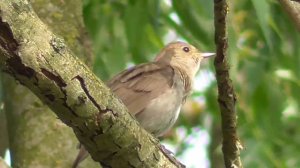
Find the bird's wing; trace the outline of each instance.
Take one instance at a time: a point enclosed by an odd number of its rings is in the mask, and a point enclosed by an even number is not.
[[[173,68],[169,66],[163,66],[156,63],[146,63],[148,64],[143,64],[129,69],[124,71],[117,75],[109,81],[108,80],[108,85],[113,92],[118,96],[127,107],[131,114],[135,115],[140,112],[144,110],[144,109],[152,99],[154,99],[165,91],[173,86],[173,82],[174,72]]]

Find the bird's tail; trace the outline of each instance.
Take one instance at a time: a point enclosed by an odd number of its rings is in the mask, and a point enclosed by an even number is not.
[[[73,163],[72,168],[78,168],[78,167],[80,163],[81,162],[85,159],[86,159],[89,154],[86,149],[85,149],[83,145],[80,144],[80,150],[74,162]]]

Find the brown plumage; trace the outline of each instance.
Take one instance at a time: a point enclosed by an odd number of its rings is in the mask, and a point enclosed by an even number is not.
[[[156,97],[161,94],[167,89],[173,86],[173,82],[174,70],[169,66],[164,66],[157,63],[149,63],[147,64],[143,64],[132,68],[121,73],[109,81],[107,85],[111,88],[112,92],[114,92],[122,101],[133,115],[135,115],[143,111],[149,102]]]
[[[169,44],[158,54],[153,62],[142,64],[128,69],[120,73],[107,82],[108,86],[115,95],[121,99],[128,109],[136,118],[145,129],[156,136],[160,136],[174,124],[179,114],[182,103],[183,103],[191,90],[192,86],[192,82],[203,58],[213,55],[212,53],[200,53],[194,46],[181,42],[175,42]],[[73,167],[76,168],[79,162],[87,156],[87,151],[82,147],[78,156],[74,163]]]

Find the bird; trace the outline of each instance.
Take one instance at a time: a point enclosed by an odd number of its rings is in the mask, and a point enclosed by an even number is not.
[[[192,90],[193,81],[200,66],[200,62],[205,58],[215,55],[214,53],[210,53],[202,52],[192,45],[179,41],[171,42],[162,49],[152,62],[145,63],[131,67],[121,72],[108,81],[107,85],[116,96],[121,100],[131,113],[144,129],[151,133],[156,137],[160,137],[173,126],[178,117],[182,105]],[[76,159],[73,164],[73,168],[77,168],[80,162],[88,156],[88,153],[81,144],[81,147]]]

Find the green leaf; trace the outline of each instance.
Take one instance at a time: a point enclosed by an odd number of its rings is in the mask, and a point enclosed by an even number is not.
[[[259,25],[262,30],[264,37],[270,50],[272,50],[273,47],[271,39],[270,27],[268,25],[269,21],[270,7],[266,0],[252,0],[253,5],[256,12],[258,21],[259,21]]]
[[[207,25],[203,24],[202,26],[199,22],[196,14],[191,11],[193,11],[193,7],[190,6],[189,1],[176,0],[172,0],[173,7],[179,17],[182,24],[186,29],[186,31],[190,31],[193,36],[199,41],[202,42],[203,48],[206,49],[207,49],[208,44],[212,44],[213,42],[213,38],[210,37],[204,27],[209,25]]]
[[[143,51],[144,44],[146,40],[145,38],[146,34],[145,33],[145,29],[146,25],[148,22],[147,12],[145,10],[147,3],[147,1],[136,1],[130,4],[129,4],[127,8],[126,8],[124,21],[126,30],[126,35],[128,40],[129,48],[131,52],[133,60],[136,63],[146,62],[147,61],[145,58]]]

